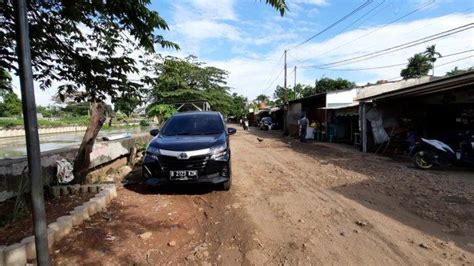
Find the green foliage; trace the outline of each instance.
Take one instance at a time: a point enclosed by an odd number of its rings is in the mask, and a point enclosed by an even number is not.
[[[265,0],[267,4],[271,5],[273,7],[279,11],[281,16],[283,16],[284,15],[286,10],[288,9],[286,4],[285,1],[286,0]]]
[[[155,11],[149,9],[150,0],[136,1],[127,0],[121,1],[94,1],[80,0],[76,1],[58,0],[50,1],[29,1],[28,9],[34,78],[39,82],[42,89],[50,87],[53,81],[61,81],[64,85],[58,86],[58,97],[62,100],[70,99],[77,101],[102,102],[109,96],[114,103],[117,98],[130,97],[140,97],[143,88],[141,84],[128,79],[129,74],[138,73],[137,63],[132,56],[133,52],[142,48],[146,51],[152,53],[156,44],[162,47],[179,48],[176,44],[165,40],[163,36],[156,34],[157,30],[168,30],[168,26],[163,18]],[[18,72],[15,47],[16,46],[13,1],[0,1],[0,17],[2,17],[2,32],[0,39],[2,46],[0,50],[0,67],[10,71]]]
[[[155,104],[148,106],[146,112],[149,117],[156,117],[158,120],[158,124],[160,124],[169,118],[175,113],[177,112],[176,108],[172,105],[164,104]]]
[[[129,116],[134,112],[141,103],[141,100],[137,97],[119,97],[121,98],[117,98],[114,104],[115,110],[115,112],[119,111]]]
[[[89,122],[89,118],[88,116],[85,116],[81,117],[65,117],[58,120],[52,120],[52,121],[44,119],[39,119],[37,124],[41,127],[58,127],[65,126],[78,125],[84,126],[88,124]],[[24,123],[23,119],[19,118],[15,118],[17,119],[0,119],[0,127],[10,128],[11,127],[23,127]]]
[[[154,73],[154,77],[146,76],[143,80],[151,86],[150,98],[154,104],[167,104],[181,102],[207,100],[210,104],[212,109],[223,113],[224,114],[229,114],[232,107],[232,101],[226,81],[228,74],[225,70],[210,66],[206,66],[205,63],[198,61],[196,57],[190,56],[183,59],[175,57],[169,56],[160,61],[153,61],[148,65],[150,70]]]
[[[305,97],[311,96],[316,94],[321,93],[339,90],[350,89],[356,87],[355,83],[345,79],[339,78],[335,79],[327,78],[323,78],[315,81],[315,86],[301,84],[297,84],[294,88],[290,88],[286,90],[281,86],[277,86],[274,92],[273,96],[276,100],[277,105],[285,103],[286,96],[289,101]]]
[[[140,121],[140,126],[143,127],[148,127],[150,124],[148,120],[143,119],[143,120]]]
[[[402,69],[400,74],[404,79],[413,78],[418,78],[424,76],[428,74],[430,70],[434,68],[434,62],[442,55],[436,51],[435,45],[427,47],[424,53],[418,53],[408,59],[408,64],[406,68]]]
[[[230,116],[241,117],[247,114],[248,111],[247,106],[247,102],[248,102],[247,98],[241,95],[236,94],[238,93],[233,93],[231,97],[232,97],[232,106],[229,114]]]
[[[0,103],[0,116],[6,117],[15,116],[19,116],[22,112],[22,105],[21,101],[17,95],[17,94],[12,91],[11,91],[9,92],[8,92],[2,96],[2,100]]]
[[[63,109],[63,111],[73,116],[87,116],[89,113],[89,103],[85,102],[79,103],[73,102],[69,102]]]
[[[457,65],[455,68],[450,71],[449,70],[446,74],[446,76],[452,76],[460,74],[469,72],[474,71],[474,67],[470,67],[466,69],[458,69]]]
[[[12,78],[10,74],[3,68],[2,68],[0,64],[0,96],[3,96],[5,93],[10,92],[12,91],[11,82]]]
[[[414,56],[408,59],[409,62],[406,68],[402,70],[400,74],[404,79],[413,78],[419,78],[419,77],[427,75],[429,72],[433,67],[431,63],[427,57],[422,54],[415,54]]]

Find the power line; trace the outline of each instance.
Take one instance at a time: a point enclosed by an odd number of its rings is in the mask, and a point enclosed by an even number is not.
[[[435,66],[437,67],[443,66],[445,65],[452,64],[452,63],[464,60],[474,57],[474,55],[471,55],[469,56],[455,60],[448,62],[438,65]]]
[[[356,71],[371,70],[389,68],[407,65],[406,61],[405,63],[400,63],[389,65],[380,66],[363,68],[355,68],[339,69],[329,68],[310,66],[299,66],[302,68],[313,68],[325,70],[336,71]],[[449,57],[461,54],[472,52],[474,51],[474,49],[469,49],[471,50],[467,50],[450,54],[441,56],[439,59],[443,59]]]
[[[432,0],[431,2],[428,2],[422,6],[411,11],[387,23],[382,26],[375,29],[369,32],[351,40],[333,48],[316,55],[316,56],[320,56],[328,53],[338,49],[358,40],[363,38],[388,26],[401,20],[409,16],[426,8],[433,4],[436,1]],[[307,61],[310,59],[302,61],[303,62]]]
[[[293,49],[298,47],[310,41],[316,37],[322,34],[335,26],[348,18],[352,16],[362,9],[369,5],[374,1],[372,0],[367,0],[367,1],[338,20],[322,30],[300,43],[289,49]]]
[[[268,93],[266,92],[270,89],[271,89],[274,84],[278,79],[281,75],[284,69],[282,68],[275,78],[274,79],[265,90],[262,91],[262,94]]]
[[[280,66],[280,63],[284,56],[284,53],[282,53],[279,58],[277,62],[270,72],[271,73],[273,73],[277,68],[278,67]],[[267,84],[271,81],[272,77],[270,74],[269,76],[263,84],[265,84],[262,86],[266,86],[264,85]],[[262,93],[263,95],[263,91],[264,91],[263,89]],[[274,82],[273,80],[272,84]]]
[[[458,27],[425,37],[409,42],[401,44],[391,47],[374,52],[355,57],[337,61],[319,65],[313,65],[316,67],[326,67],[334,65],[344,65],[366,60],[386,54],[409,48],[415,46],[434,40],[442,38],[464,31],[471,29],[473,27],[474,23],[469,23]]]
[[[365,13],[360,17],[350,24],[337,33],[334,35],[336,35],[340,34],[344,32],[348,29],[355,25],[356,25],[356,23],[362,20],[362,19],[373,11],[375,10],[383,4],[384,4],[386,0],[383,0],[377,5],[376,6]],[[380,10],[373,15],[372,16],[372,17],[378,14],[386,8],[384,8]]]

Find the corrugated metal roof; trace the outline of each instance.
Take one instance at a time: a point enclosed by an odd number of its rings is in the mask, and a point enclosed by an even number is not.
[[[474,71],[469,72],[449,77],[442,78],[419,84],[402,88],[397,90],[390,91],[367,97],[363,97],[356,99],[359,101],[364,101],[377,100],[398,97],[404,97],[425,95],[443,91],[451,90],[470,86],[474,86]]]

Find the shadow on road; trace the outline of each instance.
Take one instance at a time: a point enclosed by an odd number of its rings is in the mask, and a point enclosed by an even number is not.
[[[171,185],[155,187],[150,187],[143,183],[133,183],[124,185],[124,188],[140,194],[150,194],[173,195],[201,195],[210,193],[218,189],[211,186],[190,184]]]

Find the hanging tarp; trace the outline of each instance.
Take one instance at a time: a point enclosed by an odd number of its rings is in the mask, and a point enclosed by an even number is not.
[[[366,112],[366,119],[371,123],[372,131],[374,138],[374,143],[376,144],[380,144],[386,142],[390,139],[388,135],[383,126],[382,114],[379,112],[374,108],[373,108]]]

